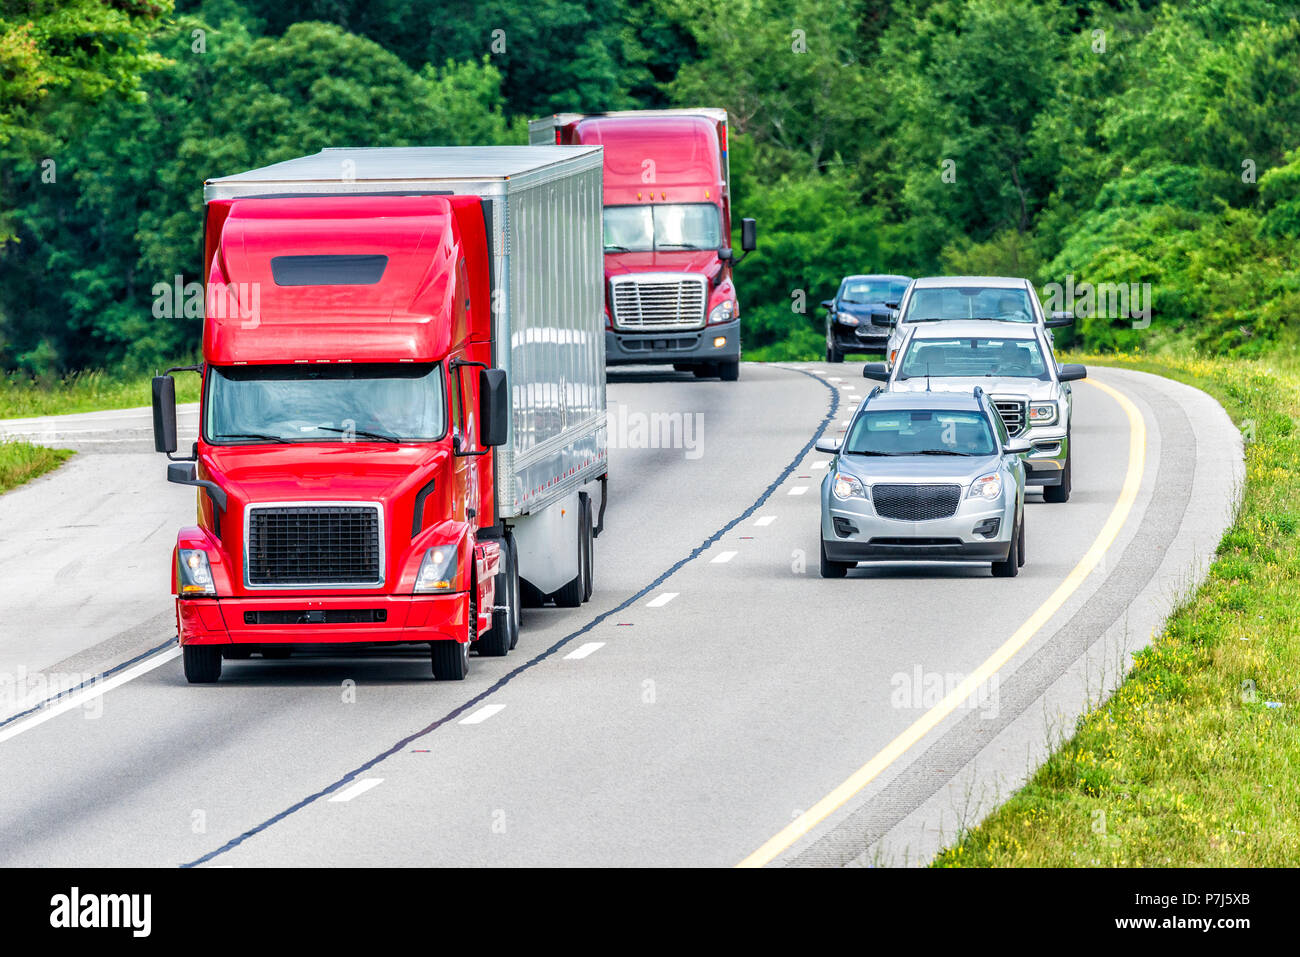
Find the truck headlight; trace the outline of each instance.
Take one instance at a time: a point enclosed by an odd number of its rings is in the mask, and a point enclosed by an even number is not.
[[[212,597],[216,594],[208,556],[202,549],[179,549],[178,554],[178,594],[183,597]]]
[[[739,315],[738,305],[735,300],[728,299],[721,302],[711,310],[707,320],[709,324],[718,324],[727,322]]]
[[[423,558],[414,587],[414,593],[449,592],[454,590],[457,567],[457,553],[454,545],[446,545],[428,549]]]
[[[990,473],[976,479],[972,484],[967,497],[979,499],[993,500],[998,498],[1002,492],[1003,484],[1001,475],[997,473]]]
[[[1058,413],[1057,403],[1050,402],[1033,402],[1029,408],[1028,420],[1030,425],[1051,425],[1057,421]]]
[[[862,484],[856,477],[843,473],[836,473],[833,479],[832,492],[837,499],[846,500],[852,498],[869,498]]]

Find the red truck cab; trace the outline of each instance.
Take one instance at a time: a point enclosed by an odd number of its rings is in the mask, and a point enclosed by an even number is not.
[[[727,142],[727,114],[720,108],[552,115],[530,123],[530,142],[602,146],[604,153],[603,197],[606,295],[606,360],[609,365],[664,364],[729,381],[738,379],[741,353],[740,307],[731,267],[738,261],[731,248],[731,198]],[[757,246],[754,219],[742,222],[742,256]]]

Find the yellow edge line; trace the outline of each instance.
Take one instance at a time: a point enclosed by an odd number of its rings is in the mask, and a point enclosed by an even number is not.
[[[933,707],[842,783],[737,865],[741,867],[761,867],[771,862],[860,791],[952,713],[1030,641],[1080,586],[1101,561],[1127,520],[1138,493],[1145,465],[1146,429],[1140,412],[1130,399],[1115,388],[1094,380],[1083,380],[1088,384],[1109,394],[1127,414],[1130,430],[1128,469],[1120,494],[1106,523],[1090,548],[1052,594],[993,655]]]

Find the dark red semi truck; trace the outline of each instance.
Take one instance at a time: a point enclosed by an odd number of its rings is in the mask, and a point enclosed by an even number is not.
[[[708,108],[553,115],[530,122],[530,143],[594,145],[604,148],[604,202],[606,360],[608,364],[670,364],[701,376],[716,375],[729,382],[738,379],[741,353],[740,305],[731,270],[738,258],[731,248],[731,187],[729,171],[726,110]],[[756,247],[755,220],[743,219],[741,257]]]
[[[174,381],[169,373],[153,380],[155,446],[170,457],[169,481],[197,487],[197,521],[177,535],[172,582],[186,677],[192,682],[216,681],[227,658],[284,657],[303,645],[423,645],[431,650],[434,677],[464,678],[471,652],[504,656],[517,641],[521,604],[548,600],[575,607],[592,593],[597,490],[602,517],[607,466],[599,148],[533,147],[334,149],[206,183],[206,301],[202,364],[188,370],[202,376],[200,434],[192,449],[177,455]]]

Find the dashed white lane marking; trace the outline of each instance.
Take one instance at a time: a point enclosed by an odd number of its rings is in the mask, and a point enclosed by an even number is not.
[[[761,516],[753,523],[758,527],[765,527],[771,524],[776,520],[776,516]]]
[[[329,802],[344,802],[349,801],[383,783],[384,778],[366,778],[358,781],[328,799]]]
[[[604,646],[605,642],[588,642],[564,656],[566,660],[579,660],[587,657]]]
[[[674,599],[680,593],[670,592],[666,592],[659,595],[647,603],[648,607],[656,608],[664,606]]]
[[[85,704],[104,694],[173,660],[181,655],[181,649],[175,646],[108,679],[96,680],[86,688],[39,712],[0,731],[0,742],[8,740],[61,714]]]
[[[504,709],[506,705],[496,704],[487,704],[480,708],[458,722],[465,725],[482,723]]]
[[[815,470],[827,468],[829,463],[827,460],[822,460],[812,464],[811,468]]]
[[[789,495],[804,495],[808,490],[808,486],[795,486],[790,488],[788,492]]]
[[[738,553],[735,551],[723,551],[711,559],[711,563],[728,563]]]
[[[828,381],[834,382],[838,382],[843,381],[841,377],[828,377]]]

